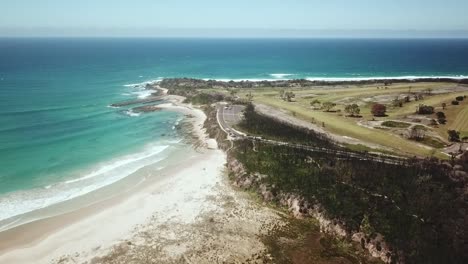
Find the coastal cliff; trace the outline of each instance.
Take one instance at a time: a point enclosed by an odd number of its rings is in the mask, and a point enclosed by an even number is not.
[[[328,155],[317,156],[304,151],[293,150],[283,146],[270,146],[240,141],[236,141],[233,148],[227,150],[227,166],[232,182],[237,187],[257,193],[262,200],[285,207],[296,218],[314,218],[318,221],[321,231],[355,242],[372,255],[386,263],[440,263],[444,258],[446,263],[462,263],[467,259],[465,242],[466,236],[466,216],[467,164],[462,161],[445,162],[434,160],[413,160],[403,164],[387,164],[371,160],[341,159]],[[317,139],[316,144],[328,144],[325,139]],[[251,124],[258,126],[260,119]],[[219,132],[214,133],[220,139]],[[272,131],[267,126],[265,131]],[[275,133],[275,137],[283,136]]]
[[[315,203],[308,201],[303,197],[299,195],[276,190],[273,186],[262,183],[261,179],[269,176],[255,173],[253,174],[248,173],[243,165],[236,159],[228,154],[228,160],[227,167],[230,173],[231,179],[234,185],[245,190],[253,190],[266,202],[276,203],[287,209],[290,214],[295,217],[301,219],[311,217],[318,221],[321,232],[346,239],[350,237],[353,241],[361,244],[362,248],[368,250],[369,254],[373,257],[381,259],[384,263],[391,263],[393,254],[392,249],[384,240],[382,234],[377,234],[373,239],[367,236],[362,232],[350,232],[345,229],[343,222],[338,219],[331,219],[326,216],[324,207],[315,201]]]

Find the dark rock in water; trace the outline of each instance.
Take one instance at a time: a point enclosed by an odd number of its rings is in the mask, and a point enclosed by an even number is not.
[[[149,106],[145,106],[137,107],[133,108],[132,111],[137,113],[144,112],[150,112],[159,111],[163,109],[161,108],[156,105],[147,105]]]

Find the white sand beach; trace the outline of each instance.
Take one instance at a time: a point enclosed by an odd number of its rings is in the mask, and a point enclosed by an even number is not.
[[[233,190],[224,174],[225,154],[217,149],[215,140],[208,140],[202,126],[206,117],[203,111],[181,103],[181,97],[168,96],[168,103],[160,107],[182,112],[187,115],[193,124],[195,134],[204,143],[202,147],[180,159],[160,171],[161,177],[144,179],[134,188],[119,195],[72,212],[26,224],[0,233],[0,263],[172,263],[182,260],[187,263],[218,263],[226,260],[243,261],[264,250],[263,245],[256,236],[262,232],[264,226],[278,221],[277,213],[267,208],[259,207],[244,194]]]

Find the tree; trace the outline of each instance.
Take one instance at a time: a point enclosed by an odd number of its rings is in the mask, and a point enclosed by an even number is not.
[[[320,109],[321,107],[321,102],[317,99],[316,99],[312,101],[311,100],[310,105],[315,109]]]
[[[349,114],[350,116],[355,117],[353,116],[358,116],[360,113],[360,109],[358,105],[356,104],[350,104],[352,105],[347,105],[345,108],[345,112]]]
[[[454,130],[448,130],[448,140],[452,142],[460,142],[460,133],[458,131]]]
[[[464,96],[457,96],[456,99],[458,101],[463,101],[464,100]]]
[[[250,103],[253,99],[253,96],[251,92],[248,92],[250,93],[246,94],[247,99]]]
[[[243,112],[244,118],[244,122],[246,122],[247,127],[252,127],[256,123],[254,118],[255,116],[255,108],[253,104],[252,103],[248,103],[246,107]]]
[[[446,117],[444,112],[437,112],[436,115],[439,123],[441,124],[445,124],[446,122]]]
[[[282,88],[279,92],[279,94],[280,98],[284,100],[285,90],[283,89]]]
[[[293,92],[289,91],[287,92],[285,92],[284,95],[283,99],[289,102],[291,102],[293,97],[294,98],[295,98],[295,94]]]
[[[392,99],[392,105],[395,107],[402,107],[403,105],[403,101],[399,99],[398,95],[393,101]]]
[[[459,101],[455,100],[454,100],[450,103],[453,105],[459,105]]]
[[[432,88],[428,88],[423,91],[428,95],[431,95],[433,90]]]
[[[237,93],[237,90],[233,89],[230,90],[230,94],[232,97],[236,97]]]
[[[442,103],[442,107],[444,111],[446,108],[446,103]]]
[[[332,108],[336,106],[336,104],[332,102],[325,102],[322,104],[322,108],[327,112],[329,112]]]
[[[423,115],[429,114],[433,114],[434,110],[434,107],[422,104],[420,104],[417,109],[417,113]]]
[[[371,113],[375,116],[385,116],[386,112],[386,106],[382,104],[374,104],[373,106],[372,104]]]
[[[372,235],[375,231],[373,227],[371,225],[369,220],[369,216],[366,214],[365,214],[362,219],[360,227],[360,231],[366,235],[368,237]]]
[[[426,131],[424,127],[420,125],[415,125],[417,126],[413,126],[410,131],[409,138],[415,140],[420,141],[424,139]]]

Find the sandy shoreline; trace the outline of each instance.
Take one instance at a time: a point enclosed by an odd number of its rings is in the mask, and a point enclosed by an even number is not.
[[[193,230],[193,225],[200,224],[207,212],[214,217],[217,211],[219,217],[223,219],[226,206],[221,206],[218,200],[227,195],[232,199],[238,199],[238,194],[230,188],[223,171],[226,160],[225,154],[217,149],[216,142],[207,138],[203,126],[206,117],[203,111],[182,103],[183,97],[166,95],[167,103],[159,107],[173,111],[177,111],[189,116],[188,120],[192,123],[196,137],[202,142],[201,148],[196,151],[185,151],[187,155],[158,172],[161,177],[144,178],[133,188],[119,195],[72,212],[33,222],[0,233],[0,263],[83,263],[91,261],[90,263],[128,263],[128,258],[134,258],[135,252],[146,252],[159,261],[168,262],[182,258],[186,259],[189,251],[193,253],[199,244],[200,240],[207,239],[205,235],[197,234],[205,227],[198,227]],[[274,213],[250,208],[251,204],[245,199],[236,202],[236,212],[242,211],[244,216],[238,219],[234,218],[223,222],[234,221],[234,228],[247,228],[243,223],[248,220],[263,224],[275,218]],[[260,232],[261,225],[252,230],[252,222],[248,228],[253,234],[236,240],[243,241],[239,246],[240,252],[232,251],[236,258],[247,258],[254,252],[264,250],[258,242],[253,239],[256,233]],[[222,242],[215,233],[212,239],[219,242],[218,247],[231,247],[230,243]],[[142,234],[155,231],[151,241],[143,241]],[[164,244],[168,239],[177,240],[178,245]],[[211,254],[207,251],[196,264]],[[170,232],[165,235],[158,230]],[[249,244],[242,240],[253,240]],[[184,248],[177,248],[184,243]],[[150,248],[146,248],[150,244],[154,245]],[[178,231],[172,230],[177,227]],[[186,237],[182,236],[183,231]]]

